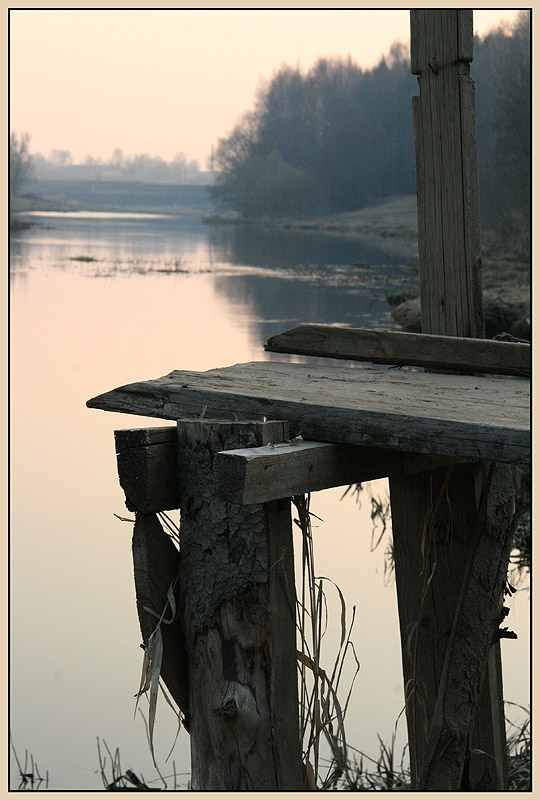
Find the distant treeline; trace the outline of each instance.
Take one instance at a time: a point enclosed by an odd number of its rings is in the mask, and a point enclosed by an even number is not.
[[[480,196],[484,227],[504,242],[527,254],[530,247],[531,211],[531,47],[530,11],[521,11],[511,31],[500,29],[476,42],[475,57],[471,66],[471,73],[476,85],[476,101]]]
[[[142,183],[171,184],[210,183],[209,173],[201,172],[197,160],[188,161],[184,153],[178,153],[169,161],[159,157],[142,154],[127,157],[119,148],[115,148],[110,159],[96,158],[89,156],[80,164],[73,164],[71,152],[66,150],[53,150],[48,158],[39,153],[31,156],[32,176],[37,180],[65,180],[135,181]]]
[[[76,180],[71,178],[67,180],[29,180],[25,186],[25,198],[30,208],[62,210],[130,211],[191,214],[198,217],[209,213],[211,209],[208,186],[195,184],[145,183],[132,181]]]
[[[409,49],[396,43],[373,69],[364,70],[350,59],[321,59],[307,72],[286,65],[258,89],[254,111],[247,112],[229,136],[220,140],[216,156],[217,181],[212,193],[216,203],[252,217],[277,217],[355,210],[391,195],[415,192],[415,164],[411,96],[418,93],[416,78],[410,74]],[[528,11],[520,13],[512,29],[500,28],[476,42],[471,74],[476,82],[479,162],[482,203],[490,226],[515,230],[517,222],[528,214],[530,188],[530,19]]]

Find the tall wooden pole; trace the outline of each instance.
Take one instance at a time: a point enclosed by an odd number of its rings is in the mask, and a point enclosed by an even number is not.
[[[422,328],[424,333],[483,338],[484,332],[481,275],[481,257],[478,197],[478,176],[475,122],[475,84],[469,76],[469,64],[473,59],[473,10],[411,10],[411,71],[418,76],[420,96],[413,98],[413,116],[415,136],[419,238],[419,252]]]
[[[482,569],[482,545],[489,531],[484,464],[472,464],[390,479],[390,490],[400,628],[413,788],[456,791],[465,788],[506,789],[505,738],[499,644],[494,642],[502,601],[511,536],[510,525],[514,509],[509,494],[499,505],[503,519],[494,535],[498,562],[492,565],[488,586],[476,611],[472,602]],[[480,338],[484,336],[478,204],[474,85],[468,74],[473,54],[472,10],[411,10],[411,69],[418,77],[421,96],[413,98],[416,153],[422,331],[426,333]],[[498,469],[493,479],[501,491],[505,478]],[[466,630],[476,630],[478,641],[466,642]]]

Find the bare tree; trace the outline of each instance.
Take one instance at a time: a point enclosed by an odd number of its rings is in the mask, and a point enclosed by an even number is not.
[[[29,149],[29,135],[26,133],[18,135],[15,133],[11,133],[9,151],[9,176],[10,198],[20,195],[23,185],[30,175],[32,167],[32,158]]]

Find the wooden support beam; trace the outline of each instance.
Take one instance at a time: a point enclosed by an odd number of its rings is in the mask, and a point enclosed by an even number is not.
[[[182,622],[189,662],[192,789],[202,791],[299,791],[303,786],[297,680],[293,547],[290,501],[277,501],[243,507],[223,501],[214,491],[214,466],[217,453],[225,449],[276,444],[289,436],[284,423],[255,423],[223,422],[200,419],[178,421],[179,488],[181,516],[180,539],[180,571]]]
[[[227,500],[241,504],[259,503],[334,487],[364,482],[399,474],[408,474],[459,462],[455,459],[356,446],[338,445],[316,442],[299,442],[259,448],[224,451],[217,454],[215,464],[216,491]]]
[[[531,368],[531,349],[529,344],[488,340],[392,331],[382,331],[348,328],[317,324],[305,324],[272,337],[266,342],[265,351],[396,365],[409,365],[427,368],[439,368],[464,372],[530,376]]]
[[[437,468],[464,461],[460,459],[359,446],[341,445],[319,442],[298,441],[218,452],[215,457],[214,470],[216,492],[227,501],[244,505],[291,497],[295,495],[397,475]],[[177,485],[172,486],[167,478],[177,471],[177,426],[159,428],[131,429],[115,432],[116,442],[123,444],[117,455],[120,483],[129,498],[127,507],[147,514],[177,508],[180,503]],[[133,473],[134,467],[142,469],[139,475]]]
[[[513,494],[507,490],[514,482],[514,470],[508,465],[492,463],[484,483],[470,543],[464,577],[446,650],[439,688],[427,739],[425,757],[417,785],[420,790],[445,786],[450,789],[459,785],[471,790],[471,775],[475,772],[473,763],[466,777],[467,784],[463,786],[463,766],[467,753],[472,722],[477,708],[480,704],[489,656],[494,644],[499,642],[501,631],[499,627],[504,618],[503,599],[514,529],[517,518]],[[492,764],[496,774],[491,784],[504,783],[506,778],[504,773],[506,754],[495,753],[498,757]],[[494,700],[498,701],[499,710],[496,723],[504,726],[503,696],[496,685]],[[470,757],[474,762],[478,755],[472,750]],[[486,761],[485,756],[480,763],[484,770]]]
[[[485,493],[485,467],[471,464],[389,479],[396,578],[413,789],[457,791],[464,789],[507,790],[505,731],[501,721],[503,701],[499,643],[490,644],[489,633],[496,623],[496,608],[502,607],[502,581],[485,585],[492,600],[476,605],[471,599],[483,584],[482,561],[488,558],[505,574],[507,563],[507,533],[512,527],[511,503],[499,499],[498,504],[488,503],[488,516],[496,512],[499,534],[491,537],[489,520],[477,530],[480,499]],[[416,150],[422,331],[429,334],[481,338],[483,331],[474,100],[474,85],[468,75],[472,51],[472,10],[418,9],[411,11],[412,71],[419,76],[420,96],[413,99]],[[505,490],[509,498],[513,488],[508,481]],[[484,632],[471,638],[470,631]]]
[[[117,465],[120,484],[126,496],[126,505],[129,510],[150,514],[179,507],[176,461],[177,455],[177,435],[176,426],[118,430],[114,432],[117,458]]]
[[[507,775],[502,685],[499,642],[489,638],[499,622],[504,584],[488,577],[496,567],[506,576],[508,545],[511,540],[513,508],[509,502],[512,480],[497,488],[498,512],[482,531],[477,530],[479,493],[483,490],[483,470],[465,465],[390,480],[394,558],[402,647],[402,653],[411,767],[415,787],[438,791],[456,787],[494,789],[506,783]],[[477,600],[484,591],[490,597],[484,602],[462,604],[465,592]],[[460,749],[464,732],[470,738],[467,746],[468,756]],[[434,741],[450,743],[448,752],[434,746]],[[488,511],[492,515],[495,504],[490,496]],[[466,566],[472,562],[476,565],[473,572]]]

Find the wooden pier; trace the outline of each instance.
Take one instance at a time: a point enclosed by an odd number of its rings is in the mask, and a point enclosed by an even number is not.
[[[88,406],[105,410],[170,419],[204,415],[216,419],[287,419],[293,437],[300,434],[305,439],[347,444],[364,445],[422,453],[523,463],[530,459],[529,412],[529,384],[524,380],[496,377],[476,377],[409,372],[369,367],[361,369],[266,362],[254,362],[203,372],[175,371],[163,377],[118,388],[89,401]]]
[[[499,640],[509,553],[516,516],[516,465],[530,463],[530,347],[523,343],[484,341],[474,125],[474,86],[468,75],[472,52],[472,10],[412,10],[412,71],[419,76],[420,98],[414,98],[416,139],[423,335],[306,325],[270,339],[266,350],[348,361],[331,366],[270,362],[239,364],[203,372],[179,370],[108,391],[88,401],[88,407],[176,421],[174,426],[116,431],[118,469],[128,508],[136,512],[134,554],[139,617],[144,638],[152,631],[153,611],[159,615],[174,574],[179,615],[165,642],[163,677],[186,720],[191,735],[193,788],[204,790],[300,790],[306,787],[299,736],[291,496],[389,476],[405,696],[413,789],[506,789],[505,737]],[[154,514],[180,507],[180,553],[166,540]]]

